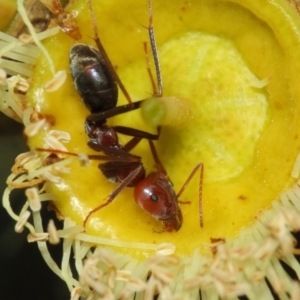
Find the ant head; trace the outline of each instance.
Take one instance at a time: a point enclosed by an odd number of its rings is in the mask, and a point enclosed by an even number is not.
[[[178,200],[171,183],[166,177],[166,176],[159,172],[155,172],[149,174],[145,179],[139,182],[135,189],[134,196],[137,203],[155,219],[163,222],[165,227],[167,231],[178,231],[182,224],[182,215],[180,209],[178,205]]]

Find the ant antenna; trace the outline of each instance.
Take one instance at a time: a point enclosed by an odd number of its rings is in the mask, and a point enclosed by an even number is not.
[[[119,87],[122,91],[129,104],[132,105],[133,103],[125,87],[121,81],[110,60],[105,50],[99,37],[97,25],[95,16],[92,4],[92,0],[88,0],[88,3],[92,21],[95,36],[94,37],[95,42],[101,53],[109,70],[110,73],[113,77],[115,81],[118,85]]]
[[[156,85],[154,80],[153,75],[151,71],[150,64],[149,55],[148,53],[147,42],[145,42],[143,43],[144,47],[144,51],[146,59],[147,66],[147,70],[150,80],[152,87],[153,92],[152,96],[156,96],[158,94],[157,92]]]
[[[203,163],[198,163],[194,168],[186,181],[180,190],[177,194],[178,199],[180,196],[186,188],[190,181],[198,170],[200,167],[200,174],[199,193],[199,210],[200,224],[201,228],[202,228],[204,224],[203,220],[203,216],[202,199],[202,195],[203,179],[204,167]]]
[[[163,93],[163,85],[162,81],[161,72],[156,42],[154,29],[153,24],[153,13],[152,0],[148,0],[149,20],[149,25],[148,30],[151,47],[154,62],[156,71],[156,75],[158,88],[158,91],[155,91],[155,95],[153,96],[162,97]]]

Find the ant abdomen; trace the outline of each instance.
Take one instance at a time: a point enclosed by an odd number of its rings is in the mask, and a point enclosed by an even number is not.
[[[95,113],[105,111],[113,108],[116,106],[118,97],[118,88],[116,83],[110,73],[99,51],[89,45],[83,44],[75,44],[70,51],[70,69],[74,82],[75,87],[82,99],[84,103],[91,113]]]

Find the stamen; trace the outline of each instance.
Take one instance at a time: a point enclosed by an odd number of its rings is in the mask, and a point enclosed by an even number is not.
[[[65,70],[60,70],[54,75],[53,79],[52,79],[45,84],[43,88],[44,88],[45,91],[49,92],[53,92],[58,90],[64,83],[66,79],[67,75]]]
[[[41,207],[41,204],[39,196],[38,189],[36,188],[28,188],[27,190],[26,188],[25,195],[26,195],[29,202],[30,207],[33,212],[35,212],[40,211]]]
[[[17,233],[21,233],[24,229],[24,226],[30,216],[30,211],[26,210],[21,216],[15,226],[15,230]]]

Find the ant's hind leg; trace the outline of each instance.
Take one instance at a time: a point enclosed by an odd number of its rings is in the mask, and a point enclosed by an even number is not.
[[[88,3],[91,17],[94,31],[94,39],[97,46],[108,68],[111,75],[120,88],[128,102],[130,106],[131,105],[133,104],[130,96],[122,82],[114,68],[104,48],[99,36],[96,20],[93,7],[92,4],[92,0],[88,0]]]
[[[129,127],[121,126],[113,126],[113,129],[118,133],[120,133],[128,136],[137,137],[142,139],[143,138],[149,140],[158,140],[159,138],[160,131],[158,128],[157,133],[158,134],[154,134],[144,131]]]
[[[116,126],[114,127],[113,127],[116,132],[133,137],[125,146],[124,144],[124,149],[129,152],[130,151],[143,139],[152,140],[157,140],[159,139],[160,131],[160,127],[157,128],[157,134],[153,134],[140,130],[128,127],[120,126]]]

